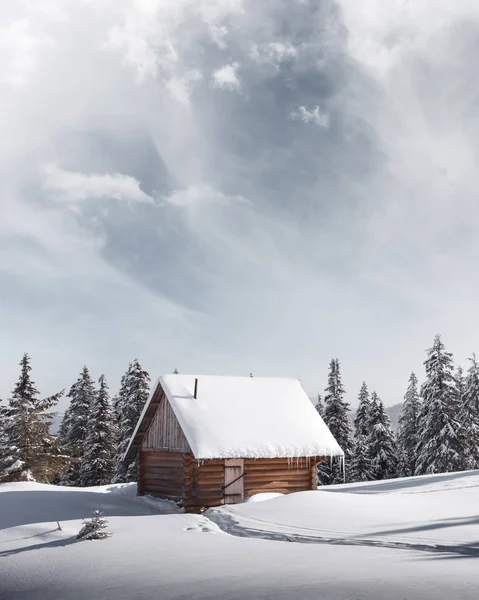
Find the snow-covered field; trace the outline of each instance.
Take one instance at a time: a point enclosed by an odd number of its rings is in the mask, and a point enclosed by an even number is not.
[[[181,514],[169,503],[135,497],[135,485],[81,489],[65,488],[29,483],[0,485],[0,596],[1,600],[148,599],[301,599],[450,599],[477,598],[479,591],[479,471],[331,488],[287,496],[260,498],[256,501],[209,511],[203,516]],[[110,520],[111,539],[78,542],[75,538],[84,517],[100,507]]]

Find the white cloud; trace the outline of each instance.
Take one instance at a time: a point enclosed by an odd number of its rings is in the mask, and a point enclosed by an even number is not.
[[[304,106],[299,106],[296,111],[291,112],[290,119],[302,121],[304,123],[313,123],[319,126],[324,129],[328,129],[330,125],[330,116],[326,113],[321,110],[319,106],[315,106],[313,109],[308,109]]]
[[[192,186],[185,189],[176,190],[163,199],[172,206],[183,207],[193,207],[207,203],[210,204],[227,204],[231,199],[224,194],[208,186]]]
[[[213,78],[213,86],[216,87],[231,90],[238,90],[240,87],[240,81],[238,77],[237,72],[240,65],[237,61],[232,63],[224,66],[214,71],[212,76]]]
[[[46,191],[63,201],[73,203],[89,200],[105,198],[133,202],[153,204],[153,199],[140,189],[139,181],[130,176],[119,173],[107,174],[88,174],[60,169],[54,162],[43,166],[43,186]]]
[[[282,62],[289,59],[297,58],[299,54],[298,48],[288,41],[282,42],[270,42],[259,45],[254,43],[251,47],[250,56],[257,64],[272,64],[277,66]]]
[[[37,31],[27,18],[21,18],[10,22],[6,25],[0,26],[0,82],[4,82],[16,89],[23,86],[34,71],[40,51],[41,47],[54,43],[50,37]]]
[[[479,145],[478,85],[474,77],[479,6],[476,0],[388,0],[340,1],[342,10],[329,14],[332,3],[290,2],[242,2],[238,0],[49,0],[47,11],[32,0],[3,3],[0,13],[0,209],[0,257],[2,366],[28,348],[39,362],[37,379],[52,391],[69,385],[84,362],[116,378],[137,352],[154,374],[176,367],[198,371],[301,375],[308,389],[322,388],[328,358],[340,356],[351,400],[364,377],[391,401],[399,400],[410,368],[421,367],[422,350],[438,329],[463,359],[475,346],[477,284],[473,276],[479,257],[476,231]],[[221,102],[214,86],[242,91],[237,102]],[[335,123],[326,137],[310,135],[312,126],[330,127],[326,106]],[[152,211],[151,198],[143,189],[159,189],[164,198]],[[13,378],[2,369],[0,396],[11,388]],[[285,127],[284,119],[295,106],[290,118],[311,127]],[[123,211],[121,201],[140,203],[134,211]],[[88,212],[88,225],[73,212]],[[94,198],[116,198],[121,202],[96,202]],[[199,298],[201,309],[184,309]],[[99,205],[107,205],[108,219],[101,215]],[[133,326],[124,315],[134,315]]]

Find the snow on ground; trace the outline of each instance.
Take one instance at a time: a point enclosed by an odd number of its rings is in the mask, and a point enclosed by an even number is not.
[[[355,600],[430,599],[473,599],[479,594],[477,566],[479,559],[479,472],[329,488],[212,510],[203,515],[184,515],[170,503],[135,497],[135,485],[80,489],[25,483],[0,485],[0,599],[5,600],[72,600],[90,598],[97,600],[150,599],[168,600],[233,599]],[[109,520],[112,537],[106,540],[77,542],[75,538],[84,518],[100,506]],[[63,530],[58,531],[56,521],[60,521]]]
[[[384,482],[329,487],[323,490],[319,501],[317,492],[313,491],[284,496],[253,506],[246,504],[235,505],[207,512],[209,518],[230,531],[243,536],[295,540],[312,543],[325,541],[347,544],[396,547],[401,546],[439,552],[448,551],[473,555],[479,557],[479,476],[477,472],[420,477]]]

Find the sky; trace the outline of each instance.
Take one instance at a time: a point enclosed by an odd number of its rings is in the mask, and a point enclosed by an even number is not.
[[[329,359],[339,357],[349,400],[354,404],[363,379],[390,405],[402,399],[412,369],[422,378],[425,351],[438,331],[458,362],[467,367],[467,359],[478,346],[478,228],[479,80],[475,74],[479,47],[479,5],[476,0],[150,0],[17,0],[0,6],[0,397],[7,397],[18,375],[18,363],[25,350],[31,354],[34,380],[45,395],[70,387],[86,364],[96,379],[104,372],[114,392],[129,362],[137,357],[154,378],[167,372],[299,377],[310,396],[325,388]]]

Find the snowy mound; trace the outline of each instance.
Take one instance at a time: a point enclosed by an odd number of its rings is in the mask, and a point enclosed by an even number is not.
[[[264,531],[264,536],[281,533],[298,537],[316,538],[320,540],[340,540],[344,542],[387,544],[404,544],[413,547],[420,545],[441,545],[462,548],[466,545],[476,549],[479,556],[479,536],[476,528],[479,499],[479,471],[429,476],[372,483],[325,487],[320,491],[304,492],[276,497],[265,502],[240,504],[208,511],[209,517],[232,533]]]
[[[477,598],[477,588],[479,473],[475,472],[331,488],[276,497],[208,511],[203,516],[180,513],[171,503],[135,497],[135,484],[80,489],[25,483],[0,485],[0,599],[5,600],[76,600],[80,598],[101,598],[105,600],[122,600],[160,598],[167,600],[234,600],[283,598],[287,600],[314,600],[320,597],[376,600],[460,598],[471,600]],[[75,540],[83,519],[99,508],[104,512],[112,537],[96,542]]]

